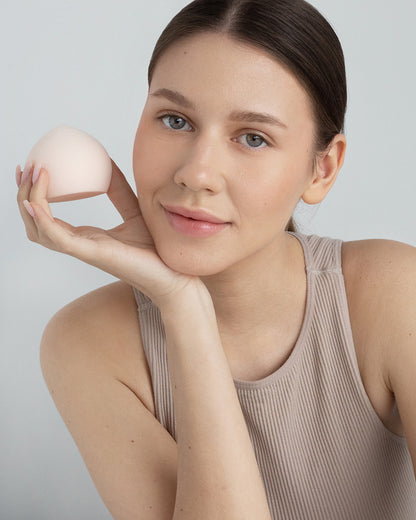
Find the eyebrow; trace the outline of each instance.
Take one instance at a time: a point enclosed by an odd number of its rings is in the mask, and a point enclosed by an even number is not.
[[[241,121],[265,123],[287,129],[287,125],[276,117],[270,114],[250,111],[233,111],[230,115],[230,120],[235,121]],[[195,110],[196,108],[195,104],[179,92],[165,88],[161,88],[149,94],[152,96],[159,97],[163,97],[187,109]]]

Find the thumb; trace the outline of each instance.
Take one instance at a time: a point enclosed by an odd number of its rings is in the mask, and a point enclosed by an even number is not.
[[[127,181],[124,175],[112,159],[111,158],[112,166],[112,176],[109,188],[107,194],[109,198],[123,219],[125,221],[141,214],[138,199]]]

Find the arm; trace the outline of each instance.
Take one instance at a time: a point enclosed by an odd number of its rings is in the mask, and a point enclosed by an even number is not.
[[[112,319],[104,306],[91,317],[76,304],[55,316],[46,330],[42,342],[42,368],[51,393],[84,459],[96,486],[116,520],[209,519],[270,519],[266,496],[225,354],[221,344],[211,298],[200,280],[173,271],[159,258],[140,212],[137,200],[133,201],[131,191],[122,189],[124,181],[120,176],[120,187],[113,186],[114,196],[125,222],[121,225],[108,231],[90,227],[74,227],[53,217],[46,199],[48,180],[47,172],[43,168],[33,188],[30,175],[19,185],[18,202],[29,238],[51,249],[72,255],[117,277],[147,294],[161,310],[167,333],[167,345],[177,416],[180,455],[177,467],[171,438],[122,378],[115,377],[116,363],[103,362],[101,356],[102,348],[109,352],[122,341],[116,331],[110,335]],[[110,298],[106,306],[114,309]],[[195,377],[196,369],[202,377]]]
[[[175,300],[177,312],[170,314],[167,308],[163,311],[166,325],[169,366],[172,382],[179,442],[175,442],[154,416],[147,398],[151,391],[151,380],[147,377],[135,301],[130,287],[119,282],[96,290],[67,305],[54,316],[46,327],[41,344],[41,368],[50,393],[81,454],[98,492],[115,520],[228,519],[270,519],[259,472],[223,349],[220,344],[212,308],[190,293],[179,310],[180,300]]]
[[[178,441],[178,458],[177,487],[174,520],[214,520],[218,519],[237,520],[267,520],[271,518],[263,483],[225,354],[220,341],[212,300],[203,292],[191,289],[169,304],[162,306],[161,311],[166,333],[168,361],[174,401]]]
[[[41,341],[40,356],[42,372],[50,393],[61,416],[79,450],[96,488],[114,520],[171,520],[175,502],[177,459],[177,447],[174,440],[153,415],[152,404],[149,400],[151,384],[146,368],[137,317],[137,310],[131,287],[118,282],[94,291],[72,302],[56,313],[47,325]]]
[[[395,396],[416,475],[416,405],[415,401],[416,391],[416,248],[395,241],[385,253],[386,265],[390,266],[383,274],[384,306],[386,329],[385,338],[388,382],[390,389]]]

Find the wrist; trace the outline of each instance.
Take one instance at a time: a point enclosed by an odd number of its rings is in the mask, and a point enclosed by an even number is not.
[[[182,315],[188,319],[196,314],[202,313],[206,315],[215,317],[215,312],[211,297],[206,287],[199,278],[194,277],[186,285],[164,297],[160,302],[155,302],[161,313],[162,318],[164,322],[169,322],[170,319],[177,321]]]

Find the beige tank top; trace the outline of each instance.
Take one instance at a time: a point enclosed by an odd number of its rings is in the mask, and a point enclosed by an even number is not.
[[[341,263],[341,240],[290,232],[302,243],[307,273],[307,299],[304,319],[298,339],[288,359],[278,370],[263,379],[256,381],[234,380],[237,392],[265,487],[273,519],[298,520],[416,520],[416,483],[406,439],[390,432],[383,424],[373,408],[362,383],[354,348]],[[135,290],[145,352],[152,379],[157,419],[176,441],[174,408],[168,369],[163,326],[159,312],[148,297]]]

